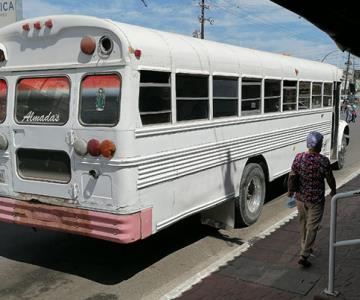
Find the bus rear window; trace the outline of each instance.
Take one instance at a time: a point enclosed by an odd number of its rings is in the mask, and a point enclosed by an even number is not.
[[[4,122],[4,121],[6,117],[7,98],[7,85],[5,80],[0,80],[0,123]]]
[[[121,78],[117,75],[113,74],[105,74],[103,75],[90,75],[85,77],[82,82],[81,86],[80,109],[80,119],[83,124],[89,126],[114,126],[119,122],[120,106]]]
[[[63,125],[68,121],[69,116],[70,84],[68,78],[64,77],[42,77],[40,78],[26,78],[19,80],[17,84],[16,105],[16,121],[22,124]]]

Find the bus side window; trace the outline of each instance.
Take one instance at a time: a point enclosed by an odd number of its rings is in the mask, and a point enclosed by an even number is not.
[[[323,106],[326,107],[332,106],[332,83],[324,83],[323,103]]]
[[[261,112],[261,89],[262,81],[261,79],[251,78],[242,78],[241,107],[241,115],[244,116],[260,114]]]
[[[171,79],[170,73],[166,72],[146,71],[141,71],[140,76],[139,108],[141,120],[143,125],[157,124],[164,123],[171,123]]]
[[[221,117],[232,116],[237,116],[238,112],[238,78],[230,78],[214,76],[213,79],[213,118]]]
[[[322,105],[322,83],[315,83],[315,81],[312,85],[312,108],[320,108]]]
[[[311,83],[309,82],[299,82],[299,106],[298,108],[299,110],[308,109],[310,108],[310,91]]]
[[[4,122],[4,121],[6,117],[7,99],[7,84],[5,80],[0,79],[0,123]]]
[[[194,75],[182,74],[176,74],[176,94],[177,116],[177,120],[180,121],[200,119],[209,119],[209,93],[208,88],[209,76]]]
[[[281,87],[281,80],[267,79],[266,78],[265,83],[264,108],[264,113],[276,112],[280,111],[280,107]]]
[[[297,98],[297,81],[294,81],[284,80],[283,87],[283,111],[291,111],[296,110]]]

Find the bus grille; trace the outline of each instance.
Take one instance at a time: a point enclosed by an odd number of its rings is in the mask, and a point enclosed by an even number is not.
[[[62,183],[68,183],[71,179],[71,168],[70,159],[67,153],[63,151],[44,150],[32,149],[27,149],[21,148],[17,150],[17,165],[19,176],[24,179],[32,180],[53,182]]]

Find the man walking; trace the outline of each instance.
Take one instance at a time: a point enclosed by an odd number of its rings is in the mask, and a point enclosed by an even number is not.
[[[336,195],[336,183],[332,171],[330,162],[328,158],[320,154],[323,142],[323,136],[318,132],[310,132],[307,138],[307,142],[308,152],[298,153],[293,162],[291,171],[289,176],[288,195],[291,196],[296,192],[297,207],[299,214],[301,246],[299,264],[305,267],[312,266],[308,259],[310,255],[313,251],[313,247],[318,229],[324,212],[325,196],[325,178],[331,190],[330,196]]]

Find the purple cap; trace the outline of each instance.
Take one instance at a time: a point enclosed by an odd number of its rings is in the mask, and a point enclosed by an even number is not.
[[[323,136],[321,133],[314,131],[312,133],[311,131],[307,137],[307,147],[310,149],[321,149],[323,141]]]

